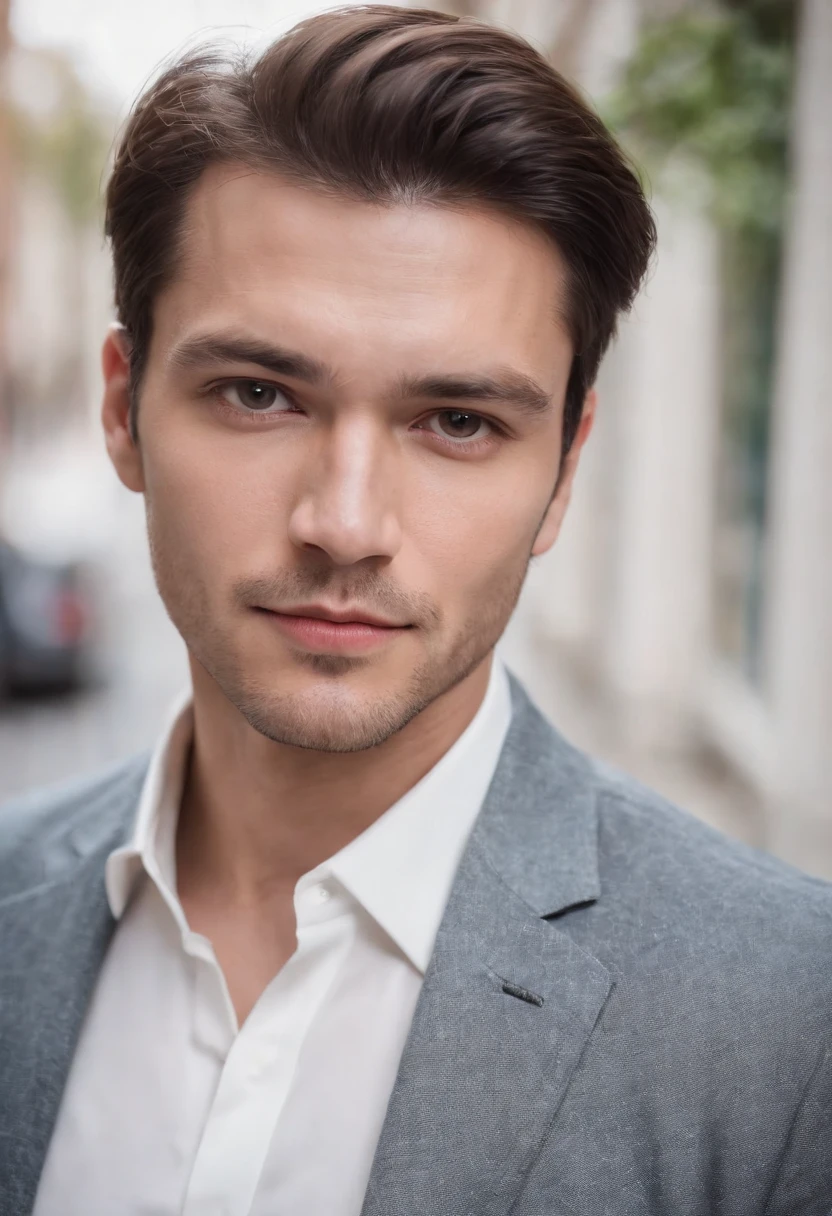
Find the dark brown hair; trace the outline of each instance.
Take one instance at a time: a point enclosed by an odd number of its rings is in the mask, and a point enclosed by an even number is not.
[[[153,302],[175,270],[178,238],[189,192],[209,163],[240,161],[343,196],[377,202],[472,202],[489,205],[546,231],[568,269],[567,317],[575,352],[565,400],[563,447],[567,451],[580,420],[585,393],[592,385],[620,314],[632,305],[656,242],[653,218],[637,178],[609,132],[576,91],[525,41],[494,27],[432,11],[372,5],[336,10],[303,21],[253,60],[209,51],[190,55],[168,68],[137,102],[120,141],[106,195],[106,231],[113,245],[116,309],[130,344],[133,412],[151,338]]]

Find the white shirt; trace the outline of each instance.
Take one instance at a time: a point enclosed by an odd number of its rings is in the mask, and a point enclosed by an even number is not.
[[[210,940],[190,930],[177,896],[174,842],[186,760],[193,729],[190,703],[181,706],[154,753],[139,803],[132,841],[109,856],[106,869],[107,896],[118,923],[83,1026],[41,1179],[34,1216],[358,1216],[399,1061],[456,868],[495,769],[512,713],[506,670],[495,660],[486,697],[472,723],[437,765],[374,824],[328,861],[302,877],[296,885],[297,950],[270,983],[240,1029]]]

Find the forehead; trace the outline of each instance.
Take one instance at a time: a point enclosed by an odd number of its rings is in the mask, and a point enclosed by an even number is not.
[[[202,176],[189,200],[184,219],[177,272],[157,303],[156,323],[175,342],[194,329],[244,326],[268,338],[278,329],[281,339],[325,357],[327,343],[343,353],[377,347],[387,355],[416,362],[449,347],[458,361],[511,358],[540,366],[558,354],[568,356],[570,345],[565,323],[565,272],[557,251],[540,231],[483,208],[421,204],[376,205],[299,187],[275,175],[238,166],[214,166]]]

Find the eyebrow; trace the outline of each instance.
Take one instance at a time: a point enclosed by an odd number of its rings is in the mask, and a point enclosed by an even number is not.
[[[436,374],[418,377],[405,376],[398,382],[397,395],[401,401],[414,398],[459,402],[494,402],[513,406],[530,417],[539,416],[551,408],[551,397],[532,377],[510,368],[499,368],[484,375]],[[174,348],[169,357],[171,365],[186,370],[211,364],[246,363],[259,366],[276,375],[293,378],[312,384],[330,383],[334,378],[332,371],[322,362],[271,343],[227,333],[210,333],[189,339]]]
[[[267,342],[220,333],[203,335],[185,341],[173,349],[169,357],[170,364],[185,370],[212,364],[243,363],[255,364],[277,375],[294,378],[313,384],[325,383],[331,379],[331,373],[324,364],[298,352],[294,352]]]
[[[551,397],[532,377],[509,368],[503,368],[486,375],[434,375],[416,378],[405,377],[399,384],[399,392],[402,398],[426,398],[445,401],[478,402],[496,402],[514,406],[529,416],[538,416],[548,411],[552,404]]]

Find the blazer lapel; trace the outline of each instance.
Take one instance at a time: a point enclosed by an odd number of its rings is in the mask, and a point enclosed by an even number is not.
[[[25,1216],[30,1213],[82,1021],[115,924],[108,906],[104,882],[105,857],[123,839],[127,822],[135,809],[135,781],[128,782],[117,803],[93,807],[71,839],[72,860],[62,864],[59,875],[0,901],[0,940],[5,948],[0,963],[0,1216]]]
[[[514,718],[492,786],[458,871],[416,1010],[375,1157],[362,1216],[506,1216],[548,1130],[610,990],[612,981],[604,966],[543,917],[598,897],[596,822],[592,776],[588,761],[563,743],[515,685]]]

